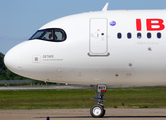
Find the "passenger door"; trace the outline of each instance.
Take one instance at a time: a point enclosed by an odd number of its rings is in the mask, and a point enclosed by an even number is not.
[[[89,43],[90,54],[95,55],[103,55],[107,54],[108,48],[108,44],[107,35],[108,37],[107,33],[108,35],[107,30],[107,20],[106,18],[102,18],[96,19],[97,18],[94,18],[90,19],[90,36],[89,34],[90,38]]]

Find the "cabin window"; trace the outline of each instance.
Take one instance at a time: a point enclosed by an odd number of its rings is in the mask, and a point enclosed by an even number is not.
[[[161,39],[159,38],[161,38],[161,33],[157,33],[157,38]]]
[[[142,36],[141,33],[137,33],[137,38],[140,39],[141,39]]]
[[[151,38],[151,33],[147,33],[147,38],[151,39],[149,38]]]
[[[128,39],[131,39],[132,36],[131,33],[128,33],[127,36]]]
[[[118,39],[121,39],[122,38],[122,34],[120,33],[117,34]]]
[[[39,30],[29,39],[31,40],[35,39],[48,41],[55,42],[61,42],[66,40],[67,36],[64,30],[63,30],[59,28],[54,28],[50,29]]]

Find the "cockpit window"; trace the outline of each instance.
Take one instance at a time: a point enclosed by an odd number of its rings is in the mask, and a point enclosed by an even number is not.
[[[40,30],[36,32],[30,39],[36,39],[40,38],[40,37],[44,32],[46,30]]]
[[[64,32],[61,30],[57,31],[59,30],[55,31],[55,40],[64,40],[65,39]]]
[[[53,30],[46,30],[44,34],[42,35],[41,39],[44,40],[53,40]]]
[[[36,39],[49,41],[56,42],[61,42],[66,40],[67,36],[64,30],[63,30],[59,28],[55,28],[53,29],[49,29],[39,30],[29,39],[31,40]]]

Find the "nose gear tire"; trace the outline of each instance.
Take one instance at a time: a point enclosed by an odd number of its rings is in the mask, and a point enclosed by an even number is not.
[[[90,113],[92,117],[99,118],[104,116],[105,112],[105,108],[103,106],[96,104],[98,105],[93,105],[90,110]]]

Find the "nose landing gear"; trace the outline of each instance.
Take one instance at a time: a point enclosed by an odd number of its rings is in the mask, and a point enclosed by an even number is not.
[[[107,100],[104,100],[104,94],[106,91],[106,85],[97,85],[97,89],[96,87],[97,91],[95,89],[93,85],[91,85],[92,89],[93,89],[97,96],[98,97],[96,97],[92,99],[97,101],[97,104],[92,106],[90,110],[90,115],[91,113],[92,117],[99,118],[104,116],[105,114],[104,102]],[[98,94],[96,93],[99,92]]]

